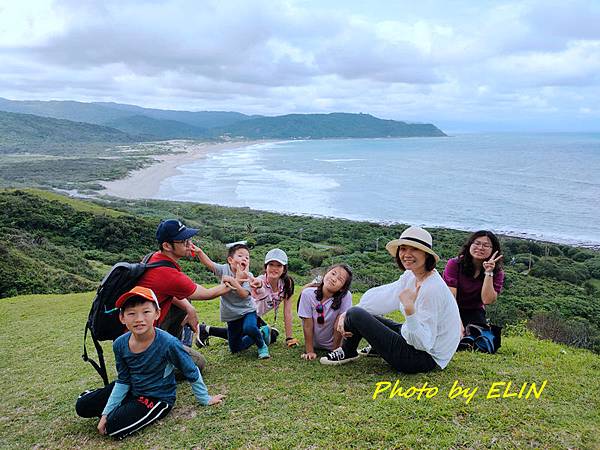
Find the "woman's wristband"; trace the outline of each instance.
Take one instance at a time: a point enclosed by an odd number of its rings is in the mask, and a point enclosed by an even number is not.
[[[486,271],[485,274],[487,276],[492,277],[494,276],[494,272],[492,271]]]

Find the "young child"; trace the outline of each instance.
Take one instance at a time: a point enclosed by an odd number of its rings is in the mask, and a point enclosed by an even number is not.
[[[298,340],[293,337],[292,324],[292,312],[291,297],[294,291],[294,282],[287,272],[288,256],[283,250],[276,248],[271,250],[266,254],[264,262],[264,273],[255,278],[250,282],[251,288],[251,294],[257,311],[259,328],[268,327],[262,318],[269,311],[274,310],[276,322],[279,305],[283,304],[283,312],[286,337],[285,342],[288,348],[298,346]],[[227,339],[227,329],[208,325],[200,324],[198,336],[196,343],[200,347],[208,346],[209,336],[213,336]],[[276,341],[279,332],[276,328],[270,327],[270,337],[268,345]]]
[[[97,427],[99,433],[121,439],[141,429],[166,416],[173,407],[176,397],[176,384],[174,369],[179,369],[192,386],[193,392],[201,405],[214,405],[223,401],[224,395],[209,396],[200,372],[178,339],[166,332],[153,326],[161,314],[157,298],[151,289],[137,286],[120,296],[115,305],[120,309],[119,319],[130,330],[116,339],[113,344],[118,376],[116,381],[100,389],[83,392],[77,400],[76,409],[78,415],[86,418],[101,417]]]
[[[248,271],[250,260],[249,248],[244,243],[236,243],[228,248],[227,264],[218,264],[214,262],[197,246],[192,246],[192,253],[198,256],[199,260],[227,285],[232,289],[221,296],[220,311],[221,321],[227,322],[227,336],[230,352],[236,353],[249,348],[252,344],[256,344],[258,348],[258,358],[263,359],[270,358],[268,346],[270,339],[270,330],[268,326],[258,329],[256,308],[250,295],[251,289],[250,283],[253,279],[252,273]],[[253,281],[255,285],[259,284]]]
[[[349,290],[352,280],[352,271],[346,264],[336,264],[328,269],[317,287],[309,287],[303,290],[298,304],[298,314],[302,321],[305,343],[305,352],[301,355],[304,360],[315,360],[317,356],[314,350],[319,349],[332,350],[339,347],[343,336],[337,330],[338,317],[352,306],[352,296]]]

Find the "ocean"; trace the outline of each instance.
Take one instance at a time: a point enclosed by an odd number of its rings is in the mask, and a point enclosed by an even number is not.
[[[344,218],[385,223],[402,223],[432,227],[444,227],[467,230],[488,229],[500,233],[556,242],[600,247],[600,134],[549,133],[545,134],[464,134],[442,138],[355,139],[291,141],[258,144],[211,154],[206,158],[179,167],[180,174],[162,181],[156,198],[233,206],[279,212]]]

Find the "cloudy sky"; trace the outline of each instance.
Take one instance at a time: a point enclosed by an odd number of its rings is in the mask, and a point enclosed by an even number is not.
[[[191,110],[226,110],[268,115],[337,111],[370,113],[378,117],[435,124],[447,131],[600,131],[600,1],[509,1],[293,0],[103,0],[0,0],[0,97],[12,99],[112,101],[156,108]]]

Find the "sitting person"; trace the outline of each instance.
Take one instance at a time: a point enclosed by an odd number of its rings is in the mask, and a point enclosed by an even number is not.
[[[291,300],[294,290],[294,282],[287,272],[288,257],[284,251],[276,248],[271,250],[266,254],[264,264],[264,273],[251,281],[251,294],[257,311],[259,328],[263,330],[267,323],[261,318],[270,311],[274,310],[274,321],[276,321],[279,306],[283,303],[284,322],[286,337],[285,341],[288,348],[298,346],[298,341],[293,337],[292,324],[292,313]],[[196,343],[200,348],[209,344],[209,337],[213,336],[227,339],[227,328],[200,324]],[[270,327],[270,336],[268,345],[276,341],[279,332],[275,327]]]
[[[231,291],[221,295],[220,311],[221,321],[227,322],[227,338],[231,352],[236,353],[249,348],[253,343],[258,347],[258,359],[265,359],[270,358],[268,347],[270,340],[270,329],[268,325],[261,330],[258,326],[258,318],[255,306],[250,294],[251,288],[250,283],[253,279],[253,274],[249,272],[250,258],[249,248],[244,243],[236,243],[228,248],[227,264],[218,264],[214,262],[206,255],[202,249],[193,244],[192,251],[199,258],[200,262],[210,269],[225,285],[230,287]],[[259,283],[254,283],[257,287]]]
[[[137,282],[138,285],[151,289],[157,298],[162,311],[157,326],[178,338],[182,337],[183,325],[188,324],[194,331],[198,331],[198,317],[197,313],[190,300],[205,300],[216,298],[231,290],[224,283],[211,288],[206,288],[196,283],[182,271],[179,263],[182,258],[190,257],[192,245],[191,238],[198,233],[197,229],[187,227],[177,219],[162,220],[155,231],[159,250],[153,253],[147,262],[151,263],[166,262],[172,263],[172,267],[158,267],[146,271]],[[187,346],[184,346],[198,367],[203,370],[206,363],[203,355]]]
[[[83,392],[77,400],[76,409],[78,415],[86,418],[101,417],[97,427],[100,433],[121,439],[143,428],[164,417],[171,411],[176,399],[176,384],[174,369],[178,369],[192,385],[192,389],[199,403],[203,405],[213,405],[222,402],[223,395],[209,396],[200,372],[179,340],[168,333],[154,326],[160,316],[160,308],[157,298],[152,290],[144,287],[137,286],[117,299],[115,306],[120,309],[119,318],[129,331],[116,339],[113,344],[113,348],[118,375],[116,381],[100,389]]]
[[[330,351],[340,346],[342,336],[337,330],[337,325],[340,318],[352,305],[352,295],[349,290],[352,280],[352,271],[346,264],[336,264],[328,269],[317,287],[309,287],[303,290],[300,297],[298,307],[298,314],[302,321],[305,344],[305,352],[300,356],[306,360],[314,360],[317,356],[314,350],[321,349]]]
[[[494,303],[502,289],[504,280],[504,273],[502,269],[502,257],[498,238],[492,232],[483,230],[472,234],[465,243],[458,257],[450,259],[447,263],[442,276],[456,299],[463,326],[470,324],[487,326],[485,306]]]
[[[362,297],[358,305],[349,309],[339,320],[339,330],[345,338],[343,345],[319,360],[323,364],[342,364],[355,360],[359,357],[357,350],[361,338],[365,338],[371,347],[369,352],[378,354],[397,371],[407,373],[425,372],[446,367],[457,349],[461,331],[460,318],[455,300],[435,267],[439,258],[432,248],[432,237],[425,229],[410,226],[401,235],[399,239],[388,242],[385,249],[396,259],[397,266],[404,272],[396,282],[369,289]],[[398,310],[405,316],[405,322],[401,324],[380,316]]]

